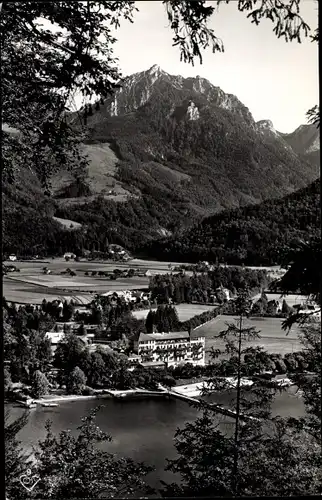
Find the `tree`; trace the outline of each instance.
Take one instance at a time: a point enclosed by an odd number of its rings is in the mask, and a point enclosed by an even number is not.
[[[301,341],[304,347],[302,355],[306,361],[310,374],[300,373],[290,375],[290,377],[302,393],[306,408],[307,417],[303,419],[298,419],[298,423],[306,428],[315,438],[318,443],[321,443],[321,421],[322,417],[321,406],[321,368],[322,364],[321,343],[321,335],[320,324],[309,324],[303,326],[302,331]]]
[[[72,319],[74,311],[74,307],[73,306],[70,302],[68,303],[66,299],[63,304],[63,320],[64,322],[68,322]]]
[[[53,358],[51,348],[51,344],[49,339],[45,337],[45,332],[40,332],[32,331],[29,336],[30,350],[30,357],[29,366],[32,371],[36,370],[40,370],[44,373],[48,372],[49,368],[51,367],[52,359]]]
[[[270,316],[276,316],[277,314],[277,304],[275,300],[270,300],[272,301],[268,301],[267,308],[267,314]]]
[[[287,370],[287,369],[286,365],[282,359],[274,359],[276,369],[279,374],[286,374]]]
[[[287,353],[284,357],[284,361],[289,372],[295,372],[298,367],[298,364],[296,359],[293,353]]]
[[[320,291],[321,279],[321,271],[320,267],[321,257],[321,236],[309,239],[309,242],[298,241],[297,245],[292,249],[285,249],[283,256],[283,264],[287,271],[280,280],[278,280],[271,285],[271,290],[279,290],[284,296],[291,292],[299,292],[307,296],[308,301],[315,301],[320,307],[321,313],[321,295]],[[284,324],[285,329],[291,328],[295,321],[304,324],[313,313],[303,314],[299,314],[299,312],[295,312],[288,317]]]
[[[255,377],[251,386],[241,386],[242,376],[249,374],[249,359],[251,355],[257,374],[261,369],[259,363],[265,365],[268,356],[260,348],[246,347],[242,349],[242,340],[256,336],[256,332],[243,327],[243,318],[249,314],[251,303],[244,294],[239,294],[236,306],[240,316],[237,324],[228,325],[228,330],[219,335],[227,338],[226,351],[230,356],[230,363],[234,370],[236,400],[229,406],[235,410],[235,418],[229,433],[223,433],[218,428],[218,420],[206,400],[198,404],[203,414],[195,422],[187,424],[184,429],[178,430],[175,437],[178,459],[170,460],[167,469],[181,475],[182,480],[180,485],[165,485],[164,496],[234,496],[271,495],[286,495],[300,494],[307,489],[313,494],[318,492],[321,486],[320,451],[311,439],[308,445],[306,431],[288,428],[287,419],[272,418],[270,406],[277,387],[273,382],[260,377]],[[210,390],[228,388],[227,382],[214,378],[209,381],[209,387],[205,394]],[[235,334],[237,338],[237,346],[228,338]],[[266,468],[270,470],[269,474],[264,473]],[[284,476],[289,479],[286,483]],[[244,353],[245,359],[241,361]]]
[[[290,306],[287,303],[285,299],[283,299],[282,308],[282,314],[287,315],[289,315],[292,310]]]
[[[102,495],[108,498],[112,498],[132,495],[138,491],[144,494],[151,493],[151,489],[144,483],[144,476],[153,469],[141,463],[137,463],[128,458],[118,458],[114,455],[103,450],[97,445],[112,441],[112,437],[105,433],[97,426],[95,420],[99,408],[95,408],[87,417],[82,418],[82,424],[78,427],[79,433],[75,438],[70,431],[62,431],[57,437],[52,433],[50,421],[46,425],[47,434],[45,439],[39,443],[40,451],[35,454],[38,464],[38,473],[41,479],[36,488],[36,498],[98,498]]]
[[[175,386],[176,386],[176,382],[175,378],[170,375],[166,375],[166,376],[162,378],[162,384],[169,389],[170,389]]]
[[[58,344],[54,357],[54,366],[62,370],[66,373],[72,371],[79,362],[80,356],[84,348],[84,344],[82,342],[77,336],[73,334],[69,334],[64,337]]]
[[[45,183],[48,172],[57,169],[57,165],[65,160],[67,165],[77,167],[82,160],[78,148],[77,135],[72,131],[68,114],[68,103],[77,89],[87,100],[94,96],[105,97],[116,87],[116,82],[120,77],[112,53],[111,47],[115,40],[111,31],[114,26],[118,26],[121,17],[131,20],[132,12],[135,8],[131,2],[97,2],[76,3],[68,5],[36,2],[1,3],[2,61],[3,120],[9,126],[14,128],[18,133],[4,135],[4,160],[5,172],[9,175],[23,163],[32,165]],[[39,18],[46,19],[58,27],[57,32],[39,24]],[[85,111],[89,113],[89,108],[85,106]]]
[[[32,387],[32,393],[35,398],[38,398],[48,393],[49,385],[49,383],[45,375],[39,370],[37,370],[34,374],[33,378]]]
[[[10,371],[7,366],[6,368],[5,366],[4,370],[4,374],[3,372],[4,378],[4,391],[7,392],[10,388],[12,384],[11,376]]]
[[[252,309],[252,315],[261,316],[266,312],[265,309],[265,302],[264,304],[261,298],[260,298],[253,304]]]
[[[76,366],[67,377],[66,388],[68,394],[82,394],[82,392],[86,384],[86,377],[83,371],[77,366]]]
[[[5,483],[6,493],[10,499],[21,498],[21,484],[19,479],[22,474],[26,472],[27,469],[31,467],[31,461],[29,456],[25,453],[22,450],[16,436],[26,424],[28,420],[28,412],[25,412],[22,416],[17,419],[13,420],[10,415],[9,411],[5,411],[4,433],[5,455]]]
[[[147,333],[153,333],[154,321],[155,313],[151,310],[150,310],[147,315],[145,322],[145,326]]]
[[[90,356],[90,361],[89,370],[87,373],[87,382],[91,387],[95,387],[103,385],[106,379],[106,369],[104,361],[100,353],[98,352],[93,352]]]
[[[134,380],[131,372],[129,372],[128,367],[125,365],[121,365],[119,368],[112,373],[111,381],[113,385],[114,388],[121,390],[131,389],[131,388],[135,387],[135,380]]]

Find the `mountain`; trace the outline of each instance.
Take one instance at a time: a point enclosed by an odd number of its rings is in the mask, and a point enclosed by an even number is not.
[[[81,175],[69,172],[62,166],[61,171],[52,180],[51,197],[32,196],[27,193],[19,198],[28,200],[28,223],[24,224],[15,200],[16,194],[9,189],[5,201],[7,206],[6,227],[14,227],[10,217],[11,203],[15,207],[17,235],[12,229],[6,248],[12,251],[24,241],[23,250],[34,244],[32,234],[39,235],[44,249],[50,245],[56,251],[66,247],[104,248],[107,241],[118,244],[134,252],[148,241],[173,234],[180,234],[203,218],[226,209],[237,208],[285,195],[307,185],[319,175],[319,168],[297,153],[281,134],[277,133],[269,121],[255,122],[250,112],[234,95],[227,94],[202,77],[188,78],[170,75],[156,65],[148,70],[126,77],[119,90],[102,104],[98,102],[86,110],[86,139],[82,148],[89,158],[88,170]],[[82,225],[82,230],[69,231],[66,236],[56,219],[72,220]],[[45,232],[40,228],[41,222],[40,201],[46,208]],[[85,113],[81,111],[68,117],[75,128],[79,127],[79,116]],[[33,219],[39,222],[30,230]],[[24,238],[18,237],[25,231]],[[20,184],[25,185],[22,177]]]
[[[109,144],[118,158],[118,170],[115,178],[125,190],[140,198],[144,194],[170,199],[174,209],[179,205],[199,215],[205,215],[227,208],[236,207],[285,194],[306,185],[318,176],[318,168],[299,156],[281,135],[273,132],[273,128],[263,131],[263,122],[256,123],[248,109],[233,95],[227,94],[204,78],[199,77],[191,78],[170,75],[154,64],[149,70],[125,78],[120,89],[102,105],[96,105],[87,118],[88,134],[87,146],[94,148]]]
[[[284,134],[280,133],[286,143],[288,143],[292,148],[300,157],[318,167],[320,166],[320,130],[314,125],[301,125],[292,133],[288,134]]]
[[[226,211],[205,219],[179,237],[173,237],[151,242],[142,249],[147,255],[163,260],[192,262],[201,260],[227,262],[232,264],[265,265],[281,264],[283,252],[294,245],[300,240],[307,241],[321,236],[321,211],[320,178],[308,186],[277,200],[267,200],[259,204]]]

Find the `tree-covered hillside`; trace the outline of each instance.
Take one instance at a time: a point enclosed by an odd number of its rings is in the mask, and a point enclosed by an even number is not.
[[[93,144],[110,143],[119,160],[117,178],[127,190],[138,196],[144,194],[156,199],[170,199],[172,210],[177,211],[179,206],[205,216],[220,210],[238,207],[287,194],[312,182],[318,175],[318,167],[299,157],[278,133],[272,136],[263,133],[247,108],[233,95],[227,94],[204,78],[186,78],[170,75],[154,65],[149,70],[129,76],[122,83],[122,88],[104,102],[104,106],[97,103],[87,118],[87,142]]]
[[[143,250],[147,255],[166,260],[189,261],[206,260],[232,263],[259,264],[269,264],[280,263],[283,252],[299,239],[306,241],[320,235],[321,230],[320,207],[320,178],[307,187],[289,195],[281,199],[269,200],[257,205],[252,205],[242,208],[224,211],[214,216],[207,218],[180,237],[165,238],[147,245]]]

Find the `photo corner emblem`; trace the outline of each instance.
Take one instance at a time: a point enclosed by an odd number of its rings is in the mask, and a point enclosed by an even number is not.
[[[27,469],[26,473],[22,474],[19,479],[20,482],[23,487],[29,492],[33,490],[40,480],[40,478],[37,474],[33,474],[31,470],[32,469]]]

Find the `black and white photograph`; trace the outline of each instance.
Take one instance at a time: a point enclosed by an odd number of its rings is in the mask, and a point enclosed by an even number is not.
[[[319,4],[317,0],[97,0],[65,1],[0,1],[0,86],[2,202],[2,284],[4,412],[4,499],[15,500],[304,497],[322,495],[322,406],[320,131],[319,82]]]

